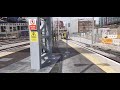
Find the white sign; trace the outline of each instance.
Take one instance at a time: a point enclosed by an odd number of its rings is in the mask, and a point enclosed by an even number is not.
[[[37,30],[36,19],[29,19],[29,30]]]

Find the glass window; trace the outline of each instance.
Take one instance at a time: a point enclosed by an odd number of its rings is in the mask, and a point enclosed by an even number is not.
[[[70,27],[70,23],[68,23],[68,27]]]
[[[12,27],[9,28],[12,29]]]
[[[16,31],[16,27],[13,27],[13,31]]]
[[[20,30],[20,26],[17,26],[17,30]]]
[[[5,26],[1,26],[1,32],[5,32],[6,31],[6,27]]]

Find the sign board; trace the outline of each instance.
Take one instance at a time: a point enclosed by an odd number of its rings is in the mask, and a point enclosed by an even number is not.
[[[112,44],[113,40],[110,38],[102,38],[102,43],[105,44]]]
[[[37,28],[36,19],[29,19],[29,30],[37,30]]]
[[[36,31],[30,31],[30,42],[38,42],[38,32]]]

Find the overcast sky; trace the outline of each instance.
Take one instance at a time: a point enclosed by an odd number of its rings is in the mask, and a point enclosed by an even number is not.
[[[82,19],[87,18],[88,19],[92,19],[92,17],[54,17],[54,20],[58,18],[60,20],[64,21],[65,23],[69,21],[71,20],[69,19],[73,20],[71,19],[79,19],[77,18]],[[99,22],[99,17],[94,17],[95,21],[96,19],[96,24],[100,23]]]
[[[71,19],[77,19],[75,18],[79,19],[77,18],[82,19],[86,18],[89,19],[93,17],[53,17],[54,21],[55,20],[58,18],[60,20],[64,21],[65,23],[69,21],[71,20],[69,19],[73,20]],[[96,24],[100,23],[99,22],[99,17],[94,17],[95,21],[96,19]],[[27,17],[30,18],[36,18],[34,17]]]

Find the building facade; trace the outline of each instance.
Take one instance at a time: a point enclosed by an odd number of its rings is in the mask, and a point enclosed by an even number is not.
[[[93,28],[93,21],[83,20],[79,20],[78,23],[78,33],[85,33],[92,30]],[[94,23],[95,25],[95,20]]]
[[[55,33],[60,33],[58,34],[62,33],[67,31],[67,29],[65,27],[64,23],[62,22],[64,21],[54,21],[53,25],[53,29]],[[59,28],[59,32],[58,31]]]
[[[16,37],[25,36],[29,36],[28,23],[26,19],[22,17],[0,17],[0,37],[14,37],[12,36]]]
[[[54,29],[58,29],[58,25],[60,30],[61,29],[65,27],[63,21],[54,21]]]
[[[91,19],[74,19],[68,22],[68,27],[67,25],[68,31],[71,33],[69,34],[78,33],[85,33],[93,30],[93,20]],[[96,25],[96,21],[94,19],[94,27]]]
[[[109,25],[118,24],[120,24],[120,17],[100,17],[99,20],[99,26],[102,27]]]
[[[17,37],[25,36],[29,36],[28,23],[0,23],[0,37],[11,37],[9,38],[14,37],[18,38]]]

